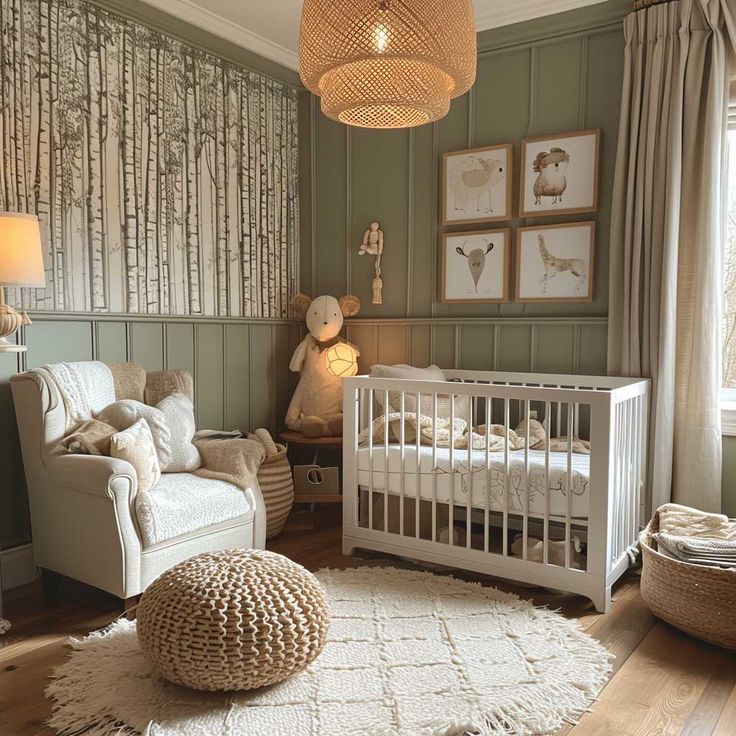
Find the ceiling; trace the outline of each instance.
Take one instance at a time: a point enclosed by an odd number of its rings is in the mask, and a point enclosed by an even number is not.
[[[297,57],[299,26],[302,0],[144,0],[149,4],[172,15],[292,69],[297,69],[298,64]],[[604,0],[474,0],[477,27],[479,31],[598,3]]]

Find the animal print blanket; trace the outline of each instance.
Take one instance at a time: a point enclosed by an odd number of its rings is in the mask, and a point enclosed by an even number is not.
[[[438,417],[434,422],[432,417],[405,411],[403,415],[403,440],[405,444],[416,444],[418,432],[420,444],[449,449],[451,441],[453,449],[485,450],[487,443],[490,452],[504,451],[507,443],[510,451],[523,450],[526,446],[526,420],[522,420],[514,431],[498,424],[482,425],[470,428],[465,420],[455,417],[453,424],[449,417]],[[388,430],[388,442],[400,442],[402,434],[402,413],[391,412],[375,419],[372,424],[372,440],[374,444],[385,443]],[[549,446],[550,452],[566,452],[568,448],[567,437],[548,438],[544,427],[539,421],[531,419],[529,425],[529,449],[542,450]],[[590,442],[576,437],[572,440],[572,452],[590,454]],[[365,428],[358,436],[359,445],[364,446],[370,442],[370,428]]]

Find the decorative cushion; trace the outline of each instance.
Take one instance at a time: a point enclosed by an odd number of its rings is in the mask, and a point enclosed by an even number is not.
[[[159,402],[156,407],[163,415],[170,432],[170,440],[171,456],[167,465],[162,468],[163,472],[170,473],[192,472],[201,466],[201,460],[199,452],[192,442],[196,429],[194,410],[191,399],[180,393],[175,393]]]
[[[110,439],[118,432],[117,428],[96,419],[91,419],[77,426],[73,432],[62,439],[53,451],[57,453],[83,454],[90,455],[110,455]]]
[[[152,493],[140,494],[136,497],[136,512],[144,546],[152,545],[245,515],[252,515],[254,510],[245,494],[236,486],[223,480],[206,478],[191,474],[177,473],[163,474]]]
[[[440,381],[447,381],[443,372],[437,365],[432,365],[426,368],[419,368],[404,364],[390,365],[374,365],[371,369],[371,376],[375,378],[382,378],[402,380]],[[454,401],[455,417],[467,421],[470,402],[470,397],[464,396],[456,396]],[[439,394],[437,400],[437,419],[449,419],[451,414],[449,394]],[[433,397],[429,395],[422,395],[421,400],[420,414],[431,417],[433,413]],[[404,412],[416,413],[416,395],[405,392]],[[389,392],[389,403],[393,411],[400,411],[400,394],[396,392]],[[379,407],[383,409],[385,394],[379,390],[374,392]]]
[[[193,401],[193,379],[191,375],[188,371],[180,369],[173,369],[164,371],[152,372],[148,373],[146,378],[145,395],[145,402],[152,406],[158,405],[162,399],[175,393],[183,394]]]
[[[122,400],[111,404],[97,414],[96,418],[109,424],[120,430],[124,430],[130,427],[142,418],[146,420],[153,438],[161,468],[166,468],[170,462],[172,454],[171,443],[171,435],[168,424],[164,415],[159,409],[134,400]]]
[[[164,677],[180,685],[206,691],[255,689],[280,682],[305,669],[321,652],[326,642],[329,622],[329,611],[324,590],[315,577],[303,567],[281,555],[263,550],[236,549],[204,554],[193,557],[166,571],[146,589],[137,610],[137,632],[141,649]],[[284,696],[284,705],[274,709],[272,733],[290,733],[289,697],[309,687],[313,680],[295,684]],[[236,725],[232,732],[245,733]]]
[[[144,368],[138,364],[134,363],[112,363],[108,365],[113,377],[116,401],[125,400],[132,400],[144,402],[144,394],[146,383],[146,372]]]
[[[154,441],[148,424],[145,418],[141,418],[130,427],[112,437],[110,444],[110,453],[111,457],[125,460],[133,466],[137,475],[139,493],[145,494],[149,491],[158,483],[161,476],[161,471]]]

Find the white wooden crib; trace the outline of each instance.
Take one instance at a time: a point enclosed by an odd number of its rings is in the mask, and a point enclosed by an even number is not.
[[[356,548],[375,550],[581,594],[591,599],[599,612],[609,609],[612,585],[629,566],[629,549],[636,541],[644,517],[649,381],[643,379],[446,370],[445,381],[399,380],[361,376],[344,379],[343,552],[351,555]],[[456,449],[456,418],[475,428],[486,423],[498,424],[506,433],[526,417],[540,421],[548,438],[558,438],[551,450],[549,440],[540,449],[531,449],[530,421],[522,433],[524,449],[514,451],[504,439],[502,451],[490,449],[500,441],[485,431],[484,447]],[[444,416],[449,420],[449,440],[444,448],[433,429],[429,438],[411,437],[410,410],[418,407],[435,429]],[[397,414],[393,436],[382,436],[373,422],[384,413],[382,406]],[[584,452],[574,438],[589,440],[589,455]]]

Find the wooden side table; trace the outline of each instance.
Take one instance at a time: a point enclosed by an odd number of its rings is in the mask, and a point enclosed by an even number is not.
[[[311,452],[311,465],[318,465],[321,457],[326,454],[336,452],[340,454],[339,466],[342,460],[341,454],[343,441],[341,437],[330,437],[310,438],[299,432],[293,431],[283,431],[278,438],[285,444],[290,451],[293,446],[299,448],[299,453]],[[342,495],[326,495],[318,494],[306,495],[295,494],[294,503],[325,504],[342,504],[343,500]]]

